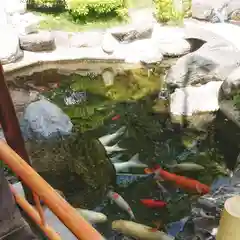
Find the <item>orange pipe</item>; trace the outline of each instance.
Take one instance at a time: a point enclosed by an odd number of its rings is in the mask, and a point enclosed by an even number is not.
[[[78,239],[85,240],[105,240],[86,220],[77,213],[75,209],[58,194],[55,191],[35,170],[31,167],[15,152],[10,148],[4,140],[0,140],[0,159],[4,161],[25,183],[29,188],[37,194],[52,211],[64,224]]]
[[[46,224],[43,225],[42,222],[41,218],[37,211],[22,197],[16,193],[15,189],[10,185],[11,190],[14,196],[16,201],[18,204],[28,215],[42,230],[45,234],[50,240],[61,240],[61,237],[50,227]]]

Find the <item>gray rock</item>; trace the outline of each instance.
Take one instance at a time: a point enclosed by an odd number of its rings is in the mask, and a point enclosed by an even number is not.
[[[105,52],[109,54],[112,54],[119,45],[120,44],[118,40],[110,33],[106,33],[103,38],[102,43],[102,50]]]
[[[34,15],[33,13],[26,13],[24,14],[15,14],[9,17],[9,22],[16,30],[19,34],[24,35],[37,32],[38,28],[38,24],[39,24],[42,18],[42,17]]]
[[[240,56],[239,52],[231,46],[224,44],[216,44],[206,43],[198,50],[192,53],[186,55],[177,60],[177,62],[172,66],[167,75],[165,80],[168,86],[175,87],[183,87],[189,85],[204,84],[210,81],[221,81],[225,80],[232,71],[239,65],[240,61]]]
[[[37,101],[29,104],[25,110],[23,119],[21,119],[20,123],[22,132],[25,140],[30,139],[41,140],[59,137],[63,136],[70,135],[72,130],[73,125],[70,119],[59,107],[52,103],[44,99]]]
[[[213,81],[197,87],[195,86],[188,86],[184,88],[177,88],[173,94],[171,94],[170,99],[170,111],[172,115],[178,115],[191,116],[195,114],[210,112],[216,111],[219,109],[218,100],[218,94],[222,81]],[[203,102],[203,98],[204,96],[204,100]]]
[[[20,45],[23,50],[36,52],[43,51],[50,51],[55,49],[55,40],[51,32],[43,31],[41,31],[41,32],[29,34],[28,35],[20,36]]]
[[[230,99],[236,94],[239,92],[240,92],[240,67],[238,67],[231,73],[223,83],[221,87],[221,92],[220,99]]]
[[[128,44],[120,44],[120,45],[116,51],[114,52],[115,56],[120,58],[124,57],[125,58],[125,62],[130,63],[139,63],[141,62],[147,64],[153,64],[162,61],[163,57],[161,50],[159,46],[149,39],[145,39],[141,40],[138,40]]]
[[[12,15],[16,13],[20,13],[21,14],[26,12],[27,6],[27,1],[23,0],[3,0],[2,2],[2,6],[4,6],[5,10],[8,15]]]
[[[82,32],[74,34],[70,39],[69,45],[72,47],[93,47],[100,46],[102,42],[104,34],[104,32],[96,31],[97,32],[91,31],[93,32]]]
[[[7,64],[12,63],[19,59],[23,56],[23,52],[21,50],[19,46],[19,40],[17,32],[10,26],[8,25],[3,26],[3,24],[1,28],[0,48],[0,60],[1,64]]]
[[[212,22],[218,22],[225,21],[229,19],[236,19],[240,20],[239,14],[240,6],[240,2],[237,0],[214,0],[210,1],[206,0],[192,0],[192,17],[204,20],[208,20]]]
[[[162,26],[159,24],[155,24],[154,27],[151,38],[155,45],[159,45],[163,55],[172,57],[181,56],[190,52],[191,48],[191,44],[188,41],[184,39],[185,35],[184,28],[178,27]]]

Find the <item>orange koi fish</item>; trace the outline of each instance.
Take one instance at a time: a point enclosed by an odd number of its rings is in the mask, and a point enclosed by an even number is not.
[[[161,180],[161,179],[175,183],[178,187],[188,190],[193,191],[195,191],[202,195],[206,194],[210,192],[210,187],[194,179],[188,178],[184,176],[177,175],[173,173],[168,172],[164,170],[160,167],[156,168],[158,169],[150,169],[148,168],[144,169],[145,173],[149,174],[155,172],[155,177],[157,180]]]

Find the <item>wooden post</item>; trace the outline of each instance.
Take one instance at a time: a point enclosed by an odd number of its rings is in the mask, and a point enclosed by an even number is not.
[[[106,239],[99,234],[78,212],[54,190],[36,171],[29,165],[15,152],[7,145],[5,141],[0,140],[0,159],[5,163],[23,180],[25,184],[39,196],[49,208],[64,224],[78,239],[85,240],[104,240]]]
[[[240,196],[236,196],[231,198],[225,201],[224,208],[221,218],[219,227],[217,235],[216,240],[239,240],[240,238]]]
[[[25,147],[24,141],[22,135],[19,124],[11,97],[7,86],[4,78],[4,74],[3,69],[1,63],[0,64],[0,123],[2,127],[4,134],[6,140],[9,146],[17,153],[30,165],[31,165],[31,163]],[[27,185],[23,184],[25,195],[29,203],[34,204],[34,201],[32,193],[26,186]]]

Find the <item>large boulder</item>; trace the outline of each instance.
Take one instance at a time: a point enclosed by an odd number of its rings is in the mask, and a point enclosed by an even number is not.
[[[214,22],[224,21],[229,19],[232,20],[240,20],[239,14],[240,12],[240,2],[237,0],[214,0],[210,1],[206,0],[192,0],[192,17],[204,20],[208,20]]]
[[[204,84],[210,81],[221,81],[225,80],[232,71],[239,65],[240,61],[240,56],[239,51],[230,45],[224,43],[214,44],[210,43],[206,43],[198,50],[194,52],[184,56],[177,60],[176,64],[172,66],[167,75],[165,80],[168,86],[173,87],[184,87],[188,85]]]
[[[42,176],[55,188],[63,192],[69,202],[76,207],[86,207],[91,208],[99,204],[105,195],[109,185],[116,181],[116,173],[114,168],[106,153],[104,146],[98,140],[87,135],[83,134],[78,131],[72,131],[73,126],[69,117],[56,105],[44,99],[30,104],[25,110],[23,119],[20,121],[23,134],[26,140],[26,146],[33,166],[38,172]]]
[[[217,111],[219,109],[218,98],[218,93],[220,88],[222,84],[222,81],[213,81],[206,84],[199,86],[188,86],[184,88],[177,88],[173,94],[171,94],[170,101],[170,110],[171,114],[176,115],[178,115],[191,116],[195,114],[202,113]],[[203,98],[204,96],[204,100],[203,102]]]
[[[7,64],[12,63],[19,59],[23,56],[23,52],[21,50],[19,46],[19,39],[18,34],[11,26],[7,25],[2,25],[1,28],[0,33],[1,31],[0,46],[0,60],[1,64]]]
[[[25,111],[24,116],[21,122],[21,128],[24,135],[25,139],[36,139],[41,140],[53,138],[60,136],[70,135],[72,130],[73,126],[69,117],[65,114],[64,114],[62,110],[54,104],[44,99],[37,101],[29,104]]]
[[[39,32],[26,35],[21,35],[20,38],[20,45],[23,50],[35,52],[44,51],[51,51],[55,49],[55,41],[54,37],[51,33],[51,32],[46,31],[43,31]]]

